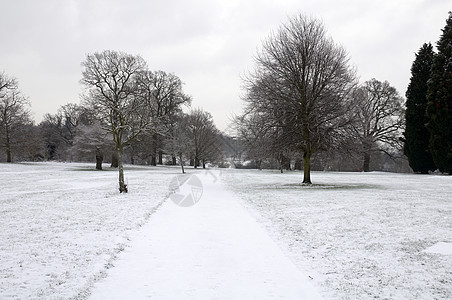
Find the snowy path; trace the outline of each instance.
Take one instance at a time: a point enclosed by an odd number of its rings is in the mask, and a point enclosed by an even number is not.
[[[307,276],[301,273],[281,251],[249,213],[239,204],[232,193],[226,190],[222,182],[213,182],[212,177],[199,175],[204,188],[202,197],[196,205],[189,207],[179,207],[169,200],[153,215],[149,221],[132,240],[130,244],[114,263],[114,267],[108,270],[106,278],[96,283],[93,288],[91,299],[142,299],[146,298],[159,299],[320,299],[318,293],[311,285]]]

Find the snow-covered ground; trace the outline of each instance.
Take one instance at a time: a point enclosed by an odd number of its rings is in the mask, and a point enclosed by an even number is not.
[[[190,183],[190,179],[198,187],[202,188],[202,195],[194,205],[181,207],[177,205],[178,201],[168,201],[153,215],[148,224],[143,227],[132,240],[130,247],[125,250],[107,273],[107,278],[95,284],[91,299],[194,299],[322,299],[312,284],[308,276],[304,274],[291,262],[257,222],[239,203],[235,196],[224,188],[224,184],[215,175],[198,170],[195,175],[186,175],[185,179]],[[177,189],[178,195],[190,195],[190,190]]]
[[[302,175],[297,172],[282,174],[272,171],[229,170],[221,176],[260,222],[264,224],[270,234],[300,268],[308,272],[321,287],[325,297],[344,299],[452,299],[452,200],[452,177],[404,174],[378,173],[312,173],[314,186],[300,186]]]
[[[85,298],[91,295],[100,299],[105,291],[115,286],[119,289],[131,279],[148,287],[144,290],[155,296],[183,298],[201,296],[221,298],[236,298],[252,284],[251,295],[279,297],[272,288],[294,288],[293,282],[299,282],[300,293],[316,294],[308,285],[318,287],[323,297],[337,299],[452,299],[452,178],[445,176],[429,176],[380,173],[313,173],[314,186],[308,187],[299,185],[302,174],[294,172],[280,174],[270,171],[224,170],[208,173],[188,169],[189,174],[198,174],[204,188],[201,199],[189,207],[179,207],[168,199],[169,187],[181,170],[169,167],[125,167],[130,193],[121,195],[117,192],[117,171],[108,169],[100,172],[86,164],[39,163],[35,164],[0,164],[0,299]],[[140,254],[151,268],[132,273],[133,268],[140,268]],[[228,294],[235,279],[245,284]],[[135,296],[144,296],[135,288]],[[165,272],[166,265],[174,272]],[[214,258],[231,258],[218,261]]]
[[[129,193],[120,195],[117,189],[117,170],[96,171],[93,164],[35,163],[37,164],[0,164],[0,299],[38,299],[84,297],[94,282],[103,276],[115,258],[129,242],[128,237],[147,221],[154,210],[168,194],[168,183],[179,171],[178,169],[135,167],[126,167],[126,179],[129,184]]]

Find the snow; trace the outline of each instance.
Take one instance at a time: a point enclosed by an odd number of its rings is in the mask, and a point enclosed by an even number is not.
[[[432,246],[427,248],[425,251],[425,252],[438,254],[448,255],[452,255],[452,242],[439,242]]]
[[[104,276],[104,271],[128,242],[129,235],[145,223],[168,193],[168,183],[178,170],[156,169],[133,167],[126,168],[126,176],[131,190],[126,196],[118,193],[117,170],[95,171],[94,165],[53,163],[37,163],[35,164],[0,164],[0,173],[1,194],[0,201],[0,298],[27,299],[84,297],[93,282]]]
[[[262,228],[238,203],[234,195],[226,191],[221,181],[213,182],[210,176],[203,174],[198,174],[203,186],[203,195],[199,202],[189,208],[179,206],[170,201],[165,203],[151,219],[149,223],[141,229],[138,235],[115,263],[115,267],[109,270],[106,279],[96,284],[91,299],[253,299],[321,299],[311,284],[308,277],[300,272],[295,266],[281,251]]]
[[[300,269],[305,270],[321,288],[321,292],[325,298],[342,299],[452,299],[452,256],[422,251],[430,246],[442,241],[452,241],[452,177],[445,176],[381,173],[377,172],[365,173],[313,172],[312,178],[315,185],[309,187],[300,185],[302,174],[295,172],[280,174],[276,171],[261,171],[232,170],[223,174],[222,178],[267,230],[273,238]]]
[[[129,189],[129,194],[118,194],[117,170],[94,171],[94,165],[69,163],[33,163],[29,164],[0,164],[0,299],[86,299],[143,298],[147,296],[158,299],[312,298],[321,296],[325,299],[452,299],[452,256],[450,252],[452,240],[452,178],[448,176],[380,173],[349,173],[313,172],[313,186],[301,186],[302,173],[294,172],[280,174],[276,171],[236,170],[210,171],[187,169],[186,180],[180,180],[180,168],[126,166],[125,174]],[[201,181],[203,191],[181,184],[193,181],[193,174]],[[180,198],[171,196],[169,188],[177,193],[192,193],[189,201],[180,202]],[[179,189],[170,186],[175,182],[181,185]]]

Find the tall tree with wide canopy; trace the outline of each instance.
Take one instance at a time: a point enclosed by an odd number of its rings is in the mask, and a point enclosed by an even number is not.
[[[348,114],[350,103],[349,94],[355,82],[354,72],[349,66],[349,59],[345,50],[334,42],[327,34],[323,24],[318,20],[301,15],[297,15],[280,27],[278,31],[270,36],[263,44],[255,59],[257,67],[244,79],[246,109],[245,114],[256,114],[266,121],[262,126],[278,128],[278,139],[286,149],[303,152],[304,179],[303,184],[311,184],[310,169],[310,161],[313,153],[332,147],[343,135],[343,129],[351,122]]]
[[[430,150],[435,164],[441,172],[452,174],[452,12],[450,12],[441,36],[437,44],[438,53],[434,57],[431,72],[431,76],[428,85],[428,98],[427,113],[429,120],[426,126],[430,132]]]
[[[372,153],[376,151],[383,151],[389,154],[388,148],[399,148],[401,130],[404,124],[403,111],[403,100],[395,88],[390,85],[387,81],[382,82],[375,79],[370,79],[354,91],[353,96],[355,105],[353,111],[355,114],[356,120],[354,127],[356,136],[361,144],[361,151],[363,155],[363,171],[367,172],[370,171],[370,161]]]
[[[108,132],[112,134],[118,159],[119,179],[119,192],[127,192],[127,187],[124,180],[124,172],[122,158],[124,147],[126,146],[142,132],[147,129],[151,121],[147,104],[137,96],[136,76],[146,68],[146,63],[140,56],[136,56],[121,52],[106,50],[102,52],[87,55],[85,61],[81,63],[83,68],[81,81],[88,89],[86,100],[96,113],[101,121],[105,125],[104,129]]]
[[[429,145],[430,134],[425,125],[428,121],[426,113],[427,101],[427,92],[428,88],[427,83],[430,77],[430,72],[433,61],[434,53],[432,45],[425,43],[418,52],[411,68],[411,77],[406,94],[406,103],[405,118],[406,126],[404,134],[404,153],[407,157],[410,165],[414,172],[426,174],[430,171],[434,171],[436,168],[431,154],[428,149]]]
[[[191,101],[191,97],[187,95],[183,92],[183,84],[180,78],[174,74],[161,71],[147,71],[140,72],[136,79],[138,90],[138,96],[148,105],[155,130],[151,137],[152,142],[151,157],[151,165],[157,165],[156,155],[158,150],[160,151],[159,160],[159,164],[163,164],[161,155],[163,144],[164,136],[169,135],[175,119],[177,115],[181,113],[183,105],[190,106]]]

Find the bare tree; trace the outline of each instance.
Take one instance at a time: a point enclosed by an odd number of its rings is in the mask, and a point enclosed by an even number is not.
[[[221,150],[220,143],[218,139],[218,130],[215,126],[211,114],[200,109],[193,109],[188,116],[187,125],[188,135],[192,143],[192,156],[194,160],[194,167],[197,168],[201,162],[204,169],[207,162],[211,162],[220,158],[221,154]]]
[[[237,127],[237,131],[241,142],[246,150],[246,158],[254,161],[256,168],[261,169],[262,163],[264,160],[272,156],[273,149],[271,149],[272,143],[267,133],[268,128],[262,125],[262,121],[258,115],[250,114],[243,116],[236,119]]]
[[[77,127],[81,124],[86,124],[84,125],[92,124],[94,120],[94,116],[92,112],[88,108],[78,104],[73,103],[69,103],[61,106],[58,110],[57,115],[61,116],[63,126],[64,130],[63,135],[65,136],[65,140],[71,145],[74,138],[76,134]]]
[[[12,162],[12,148],[23,142],[22,137],[24,136],[20,133],[24,128],[26,126],[32,124],[29,113],[28,108],[30,104],[27,98],[24,97],[20,92],[17,80],[9,77],[3,73],[0,73],[0,133],[1,131],[0,140],[1,146],[5,148],[7,162]]]
[[[353,95],[355,106],[354,111],[356,115],[356,122],[354,126],[355,134],[361,143],[361,152],[363,156],[363,171],[367,172],[370,171],[370,164],[371,154],[376,151],[382,151],[389,155],[392,152],[387,149],[402,149],[401,140],[404,123],[404,118],[403,99],[399,94],[395,88],[391,86],[387,81],[381,82],[375,79],[371,79],[355,90]]]
[[[257,114],[249,114],[238,119],[238,132],[242,142],[246,150],[247,158],[254,161],[256,168],[261,169],[263,161],[269,159],[278,161],[280,172],[283,173],[284,167],[287,167],[287,160],[288,148],[284,140],[280,140],[284,138],[281,128],[274,126],[266,126],[266,119],[262,118],[262,116]]]
[[[58,110],[56,114],[50,114],[48,113],[44,115],[44,119],[39,126],[41,132],[47,149],[47,158],[52,159],[58,158],[59,159],[67,159],[72,160],[71,148],[75,137],[78,125],[82,123],[85,124],[89,124],[93,122],[94,118],[93,114],[89,110],[89,109],[80,105],[72,103],[68,103],[68,104],[61,106]]]
[[[179,77],[173,74],[162,71],[143,71],[136,77],[138,90],[138,94],[149,107],[153,125],[155,130],[151,137],[152,139],[152,146],[151,165],[157,165],[157,152],[159,152],[159,164],[162,164],[162,150],[165,136],[171,128],[175,116],[180,113],[183,105],[189,106],[191,102],[191,98],[183,92],[182,88],[183,84]]]
[[[49,160],[60,159],[65,159],[66,157],[65,153],[68,149],[69,145],[65,139],[65,135],[62,116],[58,114],[53,115],[49,113],[46,113],[43,120],[38,126],[41,136],[42,136],[45,149],[45,158]]]
[[[147,63],[139,56],[134,56],[126,53],[106,50],[100,53],[88,54],[85,60],[82,64],[83,69],[81,82],[88,88],[88,93],[85,99],[105,125],[104,129],[108,132],[112,134],[116,152],[118,157],[119,181],[119,192],[127,192],[127,187],[124,180],[124,173],[122,155],[125,147],[142,132],[147,129],[151,121],[147,104],[142,101],[137,95],[136,77],[138,73],[144,71]]]
[[[171,130],[165,142],[165,149],[170,153],[178,160],[181,168],[182,173],[185,173],[184,164],[185,160],[189,157],[191,152],[193,148],[193,141],[190,137],[188,116],[181,113],[177,117]]]
[[[345,50],[329,38],[321,22],[317,20],[298,15],[285,24],[264,43],[256,58],[256,69],[244,80],[246,92],[244,99],[246,103],[246,114],[256,114],[264,121],[262,125],[273,130],[277,128],[279,142],[288,150],[303,152],[304,184],[311,184],[310,171],[310,161],[313,153],[333,147],[337,144],[345,128],[351,122],[346,113],[350,105],[350,99],[349,94],[355,82],[354,73],[348,65],[348,56]]]
[[[77,158],[84,160],[90,160],[95,157],[96,159],[96,169],[102,170],[102,164],[105,154],[111,154],[114,145],[111,136],[107,131],[103,130],[99,122],[95,122],[92,124],[87,125],[82,123],[78,125],[77,132],[73,142],[73,146],[71,150]]]

